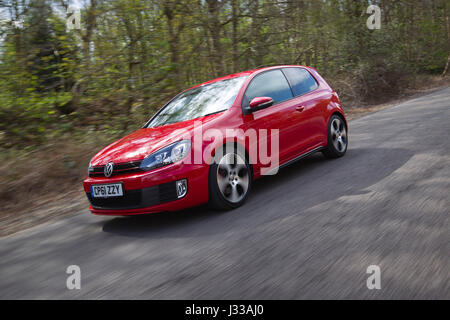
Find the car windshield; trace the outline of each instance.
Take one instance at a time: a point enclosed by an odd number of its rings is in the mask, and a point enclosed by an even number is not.
[[[193,119],[227,110],[233,103],[244,81],[247,76],[241,76],[204,85],[191,89],[180,94],[171,101],[148,123],[146,127],[155,127],[188,120]]]

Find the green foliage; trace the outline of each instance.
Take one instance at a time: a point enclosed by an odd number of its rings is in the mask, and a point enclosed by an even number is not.
[[[65,1],[31,0],[27,1],[9,0],[3,2],[11,20],[23,20],[23,28],[10,23],[1,23],[0,78],[0,147],[27,146],[42,144],[68,134],[77,137],[94,132],[110,137],[121,135],[140,126],[165,102],[182,89],[215,77],[264,65],[281,64],[302,64],[314,67],[335,85],[346,105],[358,105],[374,102],[399,94],[408,84],[412,76],[423,73],[442,73],[450,51],[448,1],[444,0],[421,1],[311,0],[283,1],[261,0],[120,0],[86,1],[81,13],[81,30],[66,30]],[[366,26],[368,2],[380,5],[382,12],[382,30],[368,30]]]

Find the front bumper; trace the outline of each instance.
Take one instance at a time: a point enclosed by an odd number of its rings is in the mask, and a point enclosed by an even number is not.
[[[147,172],[143,172],[114,176],[112,178],[98,177],[86,177],[83,184],[87,196],[91,204],[89,208],[92,213],[100,215],[131,215],[160,212],[165,211],[174,211],[202,204],[208,202],[208,166],[200,165],[173,164],[166,167],[152,170]],[[96,184],[107,184],[109,183],[122,183],[124,191],[124,196],[116,198],[91,198],[90,193],[91,185]],[[187,193],[184,197],[178,198],[176,190],[176,180],[186,179],[188,187]]]

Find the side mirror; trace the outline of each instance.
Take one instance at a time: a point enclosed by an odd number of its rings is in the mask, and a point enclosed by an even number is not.
[[[249,108],[247,108],[248,113],[249,113],[266,108],[272,106],[274,102],[272,98],[270,97],[256,97],[252,99],[249,105]]]

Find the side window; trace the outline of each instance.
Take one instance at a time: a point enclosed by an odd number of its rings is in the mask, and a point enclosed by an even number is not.
[[[251,82],[247,88],[244,99],[244,106],[248,106],[251,100],[256,97],[270,97],[274,100],[274,104],[293,98],[292,92],[286,78],[280,70],[271,70],[273,71],[268,71],[256,76]]]
[[[299,96],[307,93],[316,89],[318,85],[316,81],[307,70],[300,68],[290,67],[292,68],[284,68],[283,70],[289,80],[290,83],[295,96]]]

